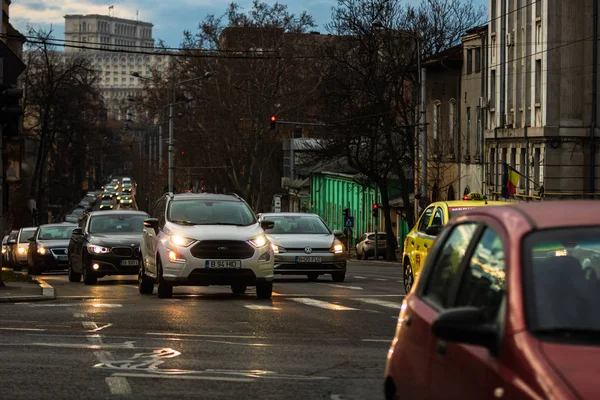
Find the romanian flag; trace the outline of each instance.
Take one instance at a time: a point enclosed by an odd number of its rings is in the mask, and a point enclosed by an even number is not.
[[[505,198],[509,198],[514,197],[519,181],[521,175],[518,171],[511,167],[506,163],[504,163],[503,177],[502,182],[502,196]]]

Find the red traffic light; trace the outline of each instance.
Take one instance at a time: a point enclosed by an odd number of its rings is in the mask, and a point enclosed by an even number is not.
[[[270,122],[276,122],[276,118],[277,120],[276,116],[271,116],[270,120],[272,121]]]
[[[182,150],[181,155],[185,155],[185,152],[183,151]]]
[[[378,204],[374,203],[372,206],[372,209],[378,209]]]

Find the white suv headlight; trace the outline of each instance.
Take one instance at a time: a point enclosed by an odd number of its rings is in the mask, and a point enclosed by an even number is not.
[[[91,244],[87,246],[88,250],[90,253],[99,254],[104,254],[109,252],[110,250],[108,248]]]
[[[266,246],[268,243],[268,241],[265,235],[263,234],[262,234],[250,240],[248,242],[256,248],[260,248]]]
[[[191,245],[194,241],[193,239],[188,238],[176,235],[172,235],[171,237],[170,235],[170,243],[176,246],[187,247]]]

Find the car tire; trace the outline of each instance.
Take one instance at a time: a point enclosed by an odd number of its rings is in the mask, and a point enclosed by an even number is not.
[[[345,271],[343,272],[335,272],[331,274],[332,276],[332,280],[335,282],[344,282],[345,280],[345,275],[346,275]]]
[[[318,280],[319,274],[317,273],[308,273],[307,276],[308,280],[312,282],[316,282]]]
[[[73,271],[71,264],[69,262],[68,273],[68,278],[70,282],[77,283],[81,281],[82,274],[78,273]]]
[[[172,298],[173,294],[173,286],[168,283],[163,279],[162,274],[162,264],[160,260],[161,259],[157,259],[157,268],[158,282],[158,286],[157,290],[158,298]]]
[[[95,285],[97,282],[98,277],[92,272],[88,270],[90,269],[84,265],[82,269],[83,271],[83,280],[84,284],[89,285]]]
[[[140,266],[138,274],[138,292],[143,295],[149,295],[153,294],[155,280],[145,274],[145,267],[143,257],[140,257]]]
[[[414,284],[414,276],[410,262],[407,260],[404,264],[403,273],[404,281],[404,286],[406,294],[410,293],[411,289]]]
[[[265,283],[257,285],[256,288],[257,298],[260,299],[270,299],[272,296],[272,290],[273,286],[272,282],[267,282],[269,283]]]
[[[363,256],[358,250],[357,248],[357,260],[361,260],[363,257]]]
[[[247,289],[247,286],[243,284],[235,284],[230,286],[233,293],[237,295],[241,295],[245,293]]]

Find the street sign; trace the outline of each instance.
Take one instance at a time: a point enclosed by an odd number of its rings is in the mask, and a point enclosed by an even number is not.
[[[345,216],[344,219],[344,227],[347,228],[353,228],[354,226],[354,217],[352,216]]]

